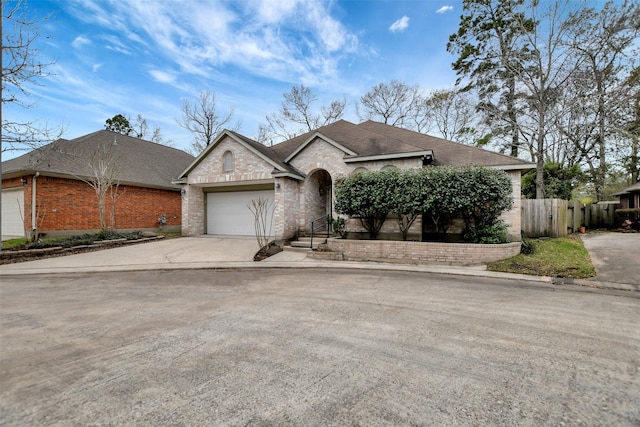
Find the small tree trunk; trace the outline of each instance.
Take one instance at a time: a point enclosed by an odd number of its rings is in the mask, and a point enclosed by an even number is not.
[[[536,157],[536,175],[535,179],[536,193],[536,199],[544,199],[544,158],[543,154],[544,144],[544,135],[539,131],[538,138],[538,151]]]
[[[517,116],[515,110],[514,104],[515,94],[515,79],[511,76],[508,81],[509,93],[507,100],[508,115],[511,127],[512,133],[512,138],[510,149],[510,155],[517,158],[519,153],[519,135],[517,123]]]
[[[102,193],[99,196],[98,204],[99,214],[100,226],[101,230],[106,230],[107,228],[106,213],[106,194]]]

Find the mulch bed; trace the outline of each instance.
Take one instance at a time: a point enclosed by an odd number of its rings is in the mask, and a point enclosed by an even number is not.
[[[258,251],[254,257],[254,261],[258,262],[263,260],[282,251],[282,247],[277,245],[272,242],[267,245],[263,247]]]

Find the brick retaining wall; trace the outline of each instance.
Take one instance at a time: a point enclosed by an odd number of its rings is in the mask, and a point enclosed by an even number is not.
[[[332,238],[328,240],[327,247],[332,251],[342,253],[345,260],[395,262],[400,263],[423,264],[469,265],[482,264],[512,257],[520,252],[521,242],[516,242],[501,244],[442,243],[430,242],[398,241],[368,240],[353,240]]]

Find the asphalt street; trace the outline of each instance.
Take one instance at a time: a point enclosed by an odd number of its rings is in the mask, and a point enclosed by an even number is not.
[[[640,425],[640,300],[637,292],[609,291],[503,279],[408,272],[326,269],[212,269],[3,276],[0,286],[0,426],[69,425],[614,425]]]

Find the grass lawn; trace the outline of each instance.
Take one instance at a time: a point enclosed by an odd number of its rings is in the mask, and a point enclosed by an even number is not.
[[[8,249],[25,246],[29,241],[25,238],[16,238],[14,239],[10,239],[2,241],[2,248],[4,249]]]
[[[595,271],[588,253],[579,237],[575,236],[562,237],[564,238],[534,239],[527,240],[534,245],[535,250],[533,254],[520,254],[512,258],[491,263],[486,266],[488,270],[493,271],[567,278],[587,278],[595,275]]]

